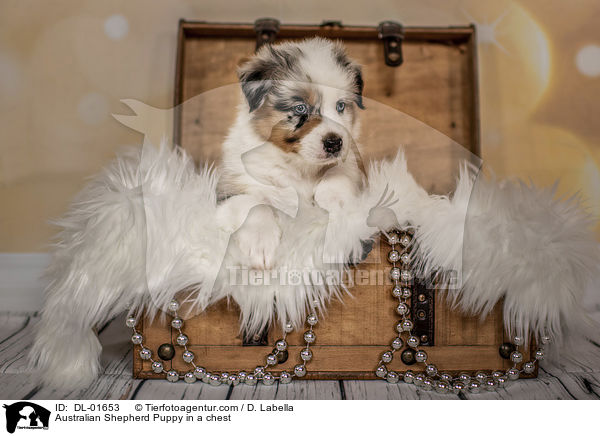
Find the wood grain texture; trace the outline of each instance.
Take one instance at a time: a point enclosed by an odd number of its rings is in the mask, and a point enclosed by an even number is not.
[[[305,400],[309,399],[316,400],[342,400],[342,393],[339,382],[335,381],[317,381],[299,380],[287,385],[278,383],[271,386],[265,386],[261,384],[255,386],[239,385],[234,388],[230,397],[233,400]]]

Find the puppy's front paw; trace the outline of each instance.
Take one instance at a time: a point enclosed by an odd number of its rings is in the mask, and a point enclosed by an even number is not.
[[[242,254],[246,258],[241,261],[254,269],[271,269],[275,261],[275,253],[280,242],[281,238],[281,231],[273,215],[273,212],[266,206],[259,206],[252,209],[247,219],[240,229],[235,233],[234,238]]]

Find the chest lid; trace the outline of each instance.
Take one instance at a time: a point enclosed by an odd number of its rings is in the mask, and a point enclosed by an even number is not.
[[[222,24],[180,21],[174,99],[175,106],[174,141],[188,151],[199,162],[220,162],[221,145],[234,119],[241,95],[236,70],[241,61],[251,56],[259,44],[317,36],[343,40],[350,57],[362,65],[364,84],[364,99],[367,109],[362,112],[361,156],[366,161],[394,155],[401,145],[405,150],[409,168],[419,183],[432,193],[446,194],[452,190],[461,160],[477,162],[480,148],[477,84],[477,63],[474,27],[403,27],[396,23],[385,22],[377,26],[345,26],[338,22],[328,22],[321,25],[281,25],[275,20],[266,19],[252,24]]]

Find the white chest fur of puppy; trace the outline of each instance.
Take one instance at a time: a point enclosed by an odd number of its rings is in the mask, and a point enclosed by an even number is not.
[[[254,57],[240,67],[238,72],[244,98],[238,109],[238,115],[223,145],[222,175],[219,184],[219,195],[226,199],[221,210],[225,228],[237,229],[233,238],[248,260],[248,265],[257,268],[271,268],[274,263],[273,255],[282,236],[272,207],[294,216],[299,203],[316,204],[327,210],[341,207],[358,193],[362,186],[364,174],[355,140],[359,133],[359,110],[364,108],[362,102],[363,84],[360,67],[348,58],[342,44],[319,38],[297,42],[263,46]]]

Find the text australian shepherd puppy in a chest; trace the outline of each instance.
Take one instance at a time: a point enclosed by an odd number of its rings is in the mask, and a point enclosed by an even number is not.
[[[348,58],[341,43],[319,38],[314,38],[298,42],[288,42],[275,45],[265,45],[248,61],[239,68],[238,73],[244,98],[238,109],[237,117],[223,145],[223,161],[219,187],[219,195],[226,200],[227,220],[235,227],[243,223],[234,236],[234,241],[247,259],[248,265],[257,268],[270,268],[274,262],[274,254],[282,235],[273,207],[286,211],[292,210],[291,204],[315,204],[327,210],[342,207],[358,193],[364,182],[364,174],[356,142],[359,132],[359,111],[364,108],[362,100],[363,81],[360,66]]]

